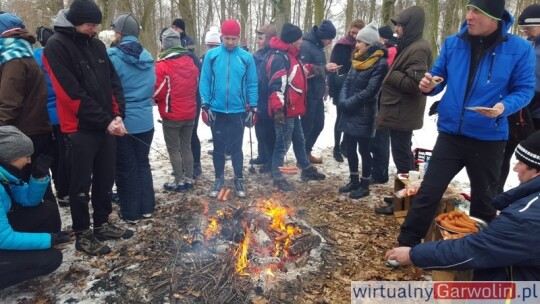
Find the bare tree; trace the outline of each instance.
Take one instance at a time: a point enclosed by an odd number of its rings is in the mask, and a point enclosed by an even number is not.
[[[396,2],[396,0],[383,0],[383,3],[381,13],[381,25],[391,25],[391,23],[390,19],[394,14],[394,6]]]

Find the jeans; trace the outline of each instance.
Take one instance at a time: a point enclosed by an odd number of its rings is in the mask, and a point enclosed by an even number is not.
[[[229,114],[216,112],[216,118],[213,127],[213,162],[216,178],[220,178],[224,177],[225,159],[225,151],[230,152],[235,177],[239,178],[243,178],[243,153],[242,148],[245,124],[244,119],[244,113],[233,113]]]
[[[471,188],[471,206],[470,211],[471,215],[489,222],[495,217],[496,211],[491,204],[491,200],[496,193],[504,149],[505,141],[482,141],[462,136],[440,133],[438,137],[430,159],[429,166],[422,183],[412,202],[398,237],[398,241],[401,245],[414,246],[419,243],[426,233],[433,220],[440,201],[449,183],[460,170],[465,167],[469,176]]]
[[[414,161],[414,157],[411,150],[412,146],[411,140],[412,138],[412,131],[401,131],[391,130],[389,131],[391,143],[392,156],[397,169],[397,173],[407,173],[411,170],[415,169]]]
[[[376,131],[375,137],[371,141],[372,164],[372,175],[373,179],[377,182],[387,182],[389,178],[388,173],[390,150],[390,140],[389,129],[379,128]]]
[[[306,153],[310,154],[315,143],[322,131],[324,127],[324,122],[325,118],[324,113],[324,103],[322,99],[318,100],[308,101],[306,114],[302,117],[301,122],[304,136],[305,140],[305,149]]]
[[[149,159],[150,146],[153,138],[154,129],[149,131],[128,136],[119,137],[117,145],[116,166],[116,180],[117,192],[120,200],[122,217],[127,220],[136,220],[141,218],[143,213],[153,213],[155,205],[155,195],[153,187],[153,182]]]
[[[347,134],[346,132],[344,136],[347,143],[347,158],[350,172],[355,173],[359,172],[359,161],[357,151],[357,146],[361,156],[362,166],[362,177],[367,179],[371,176],[372,162],[372,157],[370,151],[371,138],[354,136]]]
[[[294,152],[297,162],[302,170],[306,169],[311,166],[304,148],[305,146],[304,134],[302,128],[299,117],[294,118],[286,118],[284,125],[275,124],[275,132],[276,138],[272,161],[272,173],[274,180],[283,179],[281,172],[279,171],[279,167],[283,166],[285,155],[289,149],[292,141]]]
[[[194,163],[191,145],[191,138],[194,124],[194,120],[184,120],[178,121],[163,119],[163,134],[173,171],[173,175],[176,182],[185,182],[192,183]]]

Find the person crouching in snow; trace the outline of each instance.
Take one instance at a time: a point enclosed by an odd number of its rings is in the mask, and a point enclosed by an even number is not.
[[[164,188],[169,191],[184,192],[193,188],[193,172],[194,164],[191,143],[192,131],[194,127],[197,107],[196,97],[199,72],[197,67],[198,59],[180,45],[180,35],[172,29],[167,29],[161,34],[162,47],[163,51],[159,54],[155,69],[157,78],[155,83],[154,98],[158,105],[159,112],[163,120],[163,133],[173,171],[174,181],[165,183]]]
[[[388,70],[387,55],[387,50],[379,41],[380,37],[376,25],[371,23],[357,33],[356,51],[353,55],[352,67],[341,90],[338,105],[343,111],[337,128],[344,133],[347,150],[347,157],[350,173],[350,181],[346,186],[339,188],[339,192],[349,193],[349,198],[358,199],[369,195],[369,183],[372,166],[372,157],[370,151],[371,140],[375,135],[375,125],[377,114],[377,98],[384,78]],[[362,164],[362,176],[360,182],[359,175],[359,166],[357,148],[360,153]]]
[[[42,202],[43,197],[51,178],[47,176],[52,158],[41,154],[33,165],[30,179],[28,184],[21,179],[23,167],[31,162],[30,156],[34,151],[32,141],[17,128],[9,125],[0,127],[0,181],[2,185],[0,189],[0,259],[2,266],[0,270],[0,289],[15,285],[24,281],[51,273],[57,269],[62,262],[62,254],[60,250],[53,248],[53,246],[66,241],[66,237],[60,232],[61,224],[59,213],[55,202],[47,200]]]

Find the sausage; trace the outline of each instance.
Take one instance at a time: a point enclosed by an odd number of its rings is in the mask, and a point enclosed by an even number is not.
[[[227,190],[223,187],[222,187],[218,194],[217,199],[218,201],[222,201],[226,191]]]
[[[443,213],[439,215],[436,218],[436,222],[440,223],[440,222],[448,216],[448,213]]]
[[[229,198],[231,194],[232,190],[230,189],[226,189],[226,190],[223,197],[223,201],[227,201]]]
[[[471,231],[470,229],[466,228],[459,227],[445,220],[444,220],[442,221],[441,222],[441,226],[447,229],[460,233],[470,233]]]

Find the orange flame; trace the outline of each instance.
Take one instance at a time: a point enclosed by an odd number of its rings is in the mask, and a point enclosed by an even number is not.
[[[266,270],[266,274],[270,275],[271,277],[275,277],[275,275],[270,268],[267,268]]]
[[[235,268],[236,273],[240,274],[241,275],[249,275],[246,270],[248,263],[247,255],[248,253],[248,248],[250,237],[250,231],[244,221],[243,224],[245,232],[245,235],[244,240],[240,243],[239,247],[235,253],[238,257],[237,262]]]
[[[211,218],[211,220],[204,234],[206,239],[207,239],[218,233],[219,229],[218,230],[219,225],[218,224],[218,220],[215,218]]]

